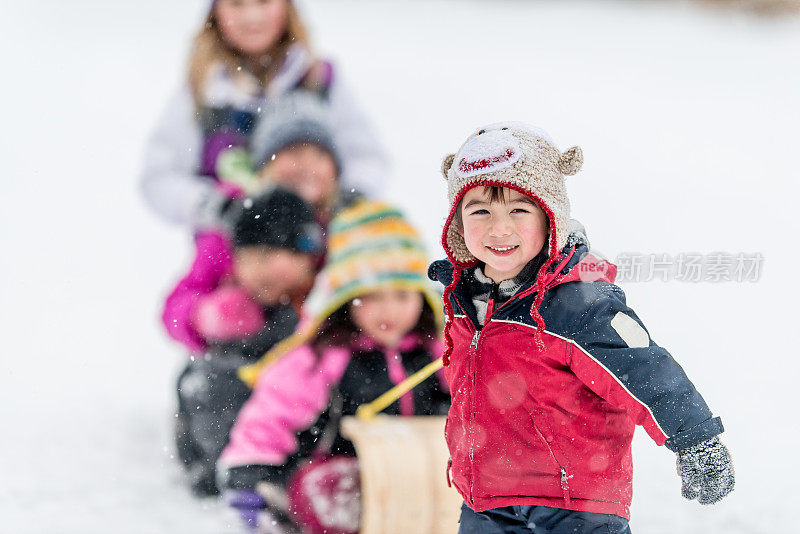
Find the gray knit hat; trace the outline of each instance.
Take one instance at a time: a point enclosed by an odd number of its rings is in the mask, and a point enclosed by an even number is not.
[[[316,93],[299,89],[290,92],[270,103],[262,113],[250,140],[250,149],[253,162],[258,170],[268,163],[274,155],[293,143],[311,143],[321,146],[330,153],[339,169],[341,169],[341,159],[335,143],[329,104]]]
[[[442,243],[450,258],[461,264],[470,264],[476,259],[468,250],[464,240],[453,223],[456,208],[466,192],[476,186],[500,186],[514,189],[533,198],[547,215],[550,227],[550,259],[555,258],[565,245],[569,234],[570,205],[567,196],[564,175],[572,175],[579,171],[583,161],[582,151],[577,145],[562,153],[556,147],[549,135],[541,129],[519,122],[495,123],[481,128],[471,135],[456,153],[445,157],[442,166],[442,172],[448,184],[448,197],[450,204],[450,212],[443,231]]]

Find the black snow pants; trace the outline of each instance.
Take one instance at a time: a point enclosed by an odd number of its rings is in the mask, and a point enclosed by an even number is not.
[[[227,443],[229,434],[240,409],[252,392],[237,376],[238,365],[221,358],[204,359],[202,356],[188,364],[180,375],[177,382],[178,411],[176,419],[175,438],[179,457],[188,470],[192,489],[198,495],[215,495],[219,493],[216,482],[216,462]]]
[[[179,377],[177,385],[178,406],[175,437],[179,457],[188,470],[192,489],[198,495],[217,495],[219,491],[216,482],[216,463],[229,439],[229,433],[233,426],[239,411],[252,392],[238,377],[237,372],[241,366],[254,363],[278,342],[287,337],[294,331],[298,321],[297,313],[288,305],[283,305],[264,310],[269,322],[260,332],[245,339],[211,345],[205,354],[190,361]]]
[[[631,533],[627,519],[614,515],[575,511],[544,506],[518,505],[492,509],[477,513],[463,503],[458,534],[627,534]]]

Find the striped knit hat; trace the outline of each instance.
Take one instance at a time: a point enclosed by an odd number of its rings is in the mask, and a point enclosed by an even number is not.
[[[439,322],[443,314],[441,296],[433,289],[427,277],[428,259],[420,236],[397,209],[383,202],[362,201],[338,214],[330,224],[327,263],[316,279],[314,286],[303,307],[303,322],[294,335],[280,343],[256,364],[240,369],[239,376],[251,386],[265,366],[288,351],[313,339],[318,333],[318,329],[330,315],[352,300],[374,291],[392,288],[420,291]],[[437,330],[441,332],[443,324],[437,323]]]
[[[548,258],[539,271],[535,283],[537,295],[530,313],[541,331],[546,326],[538,311],[547,287],[549,269],[553,267],[567,243],[569,232],[570,206],[566,191],[565,176],[577,173],[582,166],[583,156],[580,147],[575,146],[561,153],[552,139],[544,130],[520,122],[505,122],[486,126],[473,133],[460,148],[458,152],[445,157],[442,166],[442,172],[448,185],[449,214],[443,229],[442,244],[454,268],[454,276],[444,293],[445,309],[451,320],[453,312],[448,298],[458,282],[463,269],[475,265],[477,261],[467,248],[464,238],[453,223],[460,202],[470,189],[481,186],[498,186],[513,189],[532,198],[547,215],[549,225]],[[453,347],[448,328],[452,321],[448,321],[445,332],[447,347],[443,360],[446,364]],[[543,346],[537,330],[537,346]]]

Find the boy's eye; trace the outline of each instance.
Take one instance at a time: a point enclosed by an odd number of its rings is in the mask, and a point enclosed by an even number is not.
[[[529,210],[528,210],[524,208],[516,208],[512,210],[512,213],[529,213]]]
[[[485,209],[477,209],[479,210],[475,210],[469,213],[469,215],[482,215],[490,213]]]

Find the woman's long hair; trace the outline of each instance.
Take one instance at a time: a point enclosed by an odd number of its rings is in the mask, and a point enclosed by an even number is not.
[[[221,64],[233,80],[245,76],[254,76],[263,87],[267,87],[277,72],[290,47],[297,42],[309,49],[309,40],[306,28],[302,22],[296,8],[292,2],[287,1],[287,12],[286,27],[283,35],[267,54],[272,60],[264,65],[254,65],[224,41],[216,18],[214,8],[212,7],[201,30],[196,35],[189,61],[189,70],[188,75],[189,83],[196,105],[201,103],[205,86],[214,65]]]

